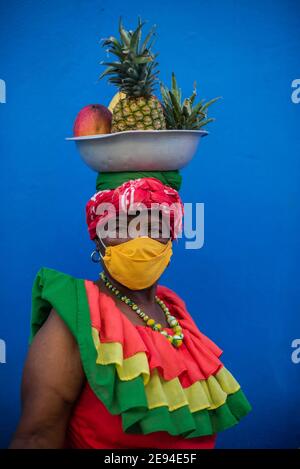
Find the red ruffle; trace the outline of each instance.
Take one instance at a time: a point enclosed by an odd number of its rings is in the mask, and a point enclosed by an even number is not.
[[[171,290],[163,286],[158,286],[157,295],[163,300],[182,327],[184,335],[184,341],[181,347],[176,348],[158,332],[146,326],[134,325],[116,305],[112,298],[99,290],[98,286],[90,280],[85,280],[85,284],[90,310],[92,326],[99,331],[99,338],[102,343],[118,342],[122,344],[123,350],[123,358],[128,358],[139,352],[145,352],[147,356],[150,370],[157,369],[160,375],[167,381],[178,377],[183,387],[188,387],[197,381],[205,379],[217,373],[223,365],[219,359],[223,351],[199,330],[186,308],[185,303]]]

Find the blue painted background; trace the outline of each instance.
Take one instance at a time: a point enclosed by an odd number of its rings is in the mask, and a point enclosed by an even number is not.
[[[156,22],[158,34],[155,50],[159,52],[161,79],[168,83],[173,69],[185,95],[191,94],[193,81],[197,80],[198,96],[206,99],[221,95],[223,99],[212,107],[210,113],[218,120],[209,126],[210,134],[201,144],[194,160],[183,172],[184,182],[181,193],[185,202],[205,202],[205,246],[197,251],[185,251],[183,241],[176,246],[172,264],[163,280],[183,297],[202,330],[224,350],[223,361],[240,382],[253,406],[253,412],[237,426],[219,435],[218,448],[279,448],[300,446],[299,366],[291,361],[291,340],[300,337],[299,244],[300,212],[300,106],[291,102],[292,81],[300,77],[300,2],[289,0],[164,1],[154,0],[150,2],[54,1],[11,0],[0,5],[0,76],[7,84],[7,103],[0,105],[1,203],[1,311],[0,338],[6,341],[8,363],[0,365],[0,446],[6,446],[19,418],[19,388],[29,332],[30,295],[33,278],[41,266],[51,267],[81,278],[95,279],[99,273],[89,258],[94,245],[89,239],[85,222],[85,203],[95,190],[95,174],[82,163],[73,143],[63,140],[72,134],[73,121],[80,108],[89,103],[108,104],[116,90],[104,80],[97,82],[105,55],[98,40],[117,31],[117,20],[122,14],[126,27],[133,28],[139,14],[152,25]]]

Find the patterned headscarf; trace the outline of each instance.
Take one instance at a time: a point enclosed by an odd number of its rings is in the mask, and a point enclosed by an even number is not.
[[[95,193],[91,198],[86,205],[86,218],[89,234],[92,240],[97,237],[96,229],[102,223],[106,223],[109,218],[116,214],[123,212],[127,213],[132,209],[138,209],[140,203],[148,209],[154,208],[152,204],[159,204],[161,209],[162,214],[168,215],[170,219],[170,230],[172,239],[176,238],[182,227],[183,205],[178,192],[174,189],[163,184],[160,180],[150,177],[146,177],[128,181],[113,190],[103,190]],[[99,209],[100,204],[111,204],[113,211],[108,208],[104,211]]]

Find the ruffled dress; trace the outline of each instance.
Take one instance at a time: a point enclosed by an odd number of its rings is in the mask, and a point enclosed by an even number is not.
[[[146,326],[134,325],[116,305],[112,298],[99,290],[98,286],[91,280],[77,278],[54,269],[42,267],[35,276],[32,291],[31,330],[30,343],[53,307],[68,327],[78,344],[86,381],[82,391],[73,408],[67,431],[65,448],[103,448],[110,449],[145,448],[165,448],[195,449],[214,448],[217,433],[234,425],[252,409],[239,384],[219,359],[223,351],[199,330],[186,308],[184,303],[172,290],[158,285],[157,294],[164,302],[183,328],[184,340],[182,346],[177,349],[161,334]]]

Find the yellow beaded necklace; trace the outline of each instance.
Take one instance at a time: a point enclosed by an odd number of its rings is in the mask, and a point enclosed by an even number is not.
[[[111,284],[103,272],[101,272],[100,277],[104,283],[104,285],[116,295],[116,297],[125,303],[143,319],[147,326],[151,327],[154,330],[159,332],[169,340],[173,346],[177,348],[181,346],[183,342],[184,334],[182,333],[182,329],[175,317],[171,315],[168,308],[162,300],[155,296],[155,299],[163,311],[166,317],[167,322],[174,331],[174,335],[169,334],[162,326],[161,324],[152,319],[139,308],[137,304],[119,291],[116,287]]]

